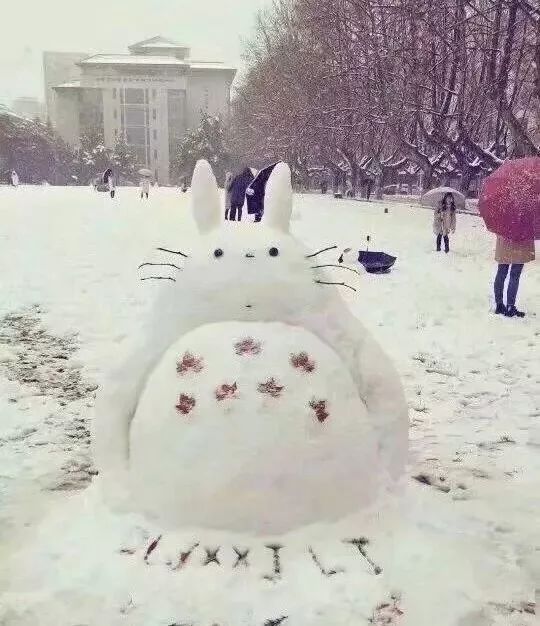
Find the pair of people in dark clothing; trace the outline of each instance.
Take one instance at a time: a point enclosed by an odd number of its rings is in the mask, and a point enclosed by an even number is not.
[[[247,167],[239,174],[233,178],[231,174],[226,177],[225,190],[226,194],[225,207],[225,219],[231,221],[241,221],[243,208],[245,202],[247,199],[247,211],[249,215],[254,215],[254,222],[260,222],[262,218],[264,210],[264,198],[266,185],[274,168],[278,162],[262,169],[255,175],[252,169]]]

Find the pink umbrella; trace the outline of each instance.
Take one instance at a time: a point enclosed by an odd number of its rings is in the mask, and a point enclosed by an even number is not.
[[[479,203],[479,210],[488,230],[505,238],[516,242],[540,239],[540,157],[530,157],[520,159],[508,160],[485,180]]]

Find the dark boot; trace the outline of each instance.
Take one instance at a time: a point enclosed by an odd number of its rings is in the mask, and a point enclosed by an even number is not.
[[[444,238],[445,249],[445,253],[449,253],[449,238],[450,237],[446,236]]]
[[[513,317],[524,318],[526,314],[524,312],[520,311],[514,306],[509,306],[506,311],[506,316],[509,317]]]
[[[501,303],[497,303],[496,305],[495,314],[500,315],[500,314],[505,315],[507,314],[507,309],[505,305]]]
[[[436,240],[436,251],[440,253],[441,249],[442,235],[438,234]]]

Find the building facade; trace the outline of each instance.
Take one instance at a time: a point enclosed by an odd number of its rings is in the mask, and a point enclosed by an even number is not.
[[[33,120],[37,119],[41,121],[46,121],[44,106],[42,102],[34,97],[19,97],[12,101],[12,110],[17,114],[25,118]]]
[[[100,54],[91,56],[78,53],[44,53],[44,68],[47,114],[63,139],[74,147],[79,145],[81,134],[98,128],[102,132],[105,146],[113,148],[119,140],[123,140],[136,151],[140,165],[151,169],[159,184],[168,184],[170,180],[171,161],[175,148],[188,131],[197,126],[203,114],[228,116],[230,108],[230,89],[237,70],[218,62],[203,62],[190,59],[190,49],[164,37],[156,37],[129,46],[129,54],[121,55]]]

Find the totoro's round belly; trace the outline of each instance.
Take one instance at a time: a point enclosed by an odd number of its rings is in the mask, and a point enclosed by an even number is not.
[[[229,322],[203,326],[181,337],[166,352],[148,379],[130,427],[130,480],[134,500],[140,509],[170,526],[195,526],[262,534],[282,533],[308,524],[336,520],[369,504],[376,493],[377,475],[376,445],[368,414],[350,374],[337,353],[306,329],[278,323],[245,323]]]

